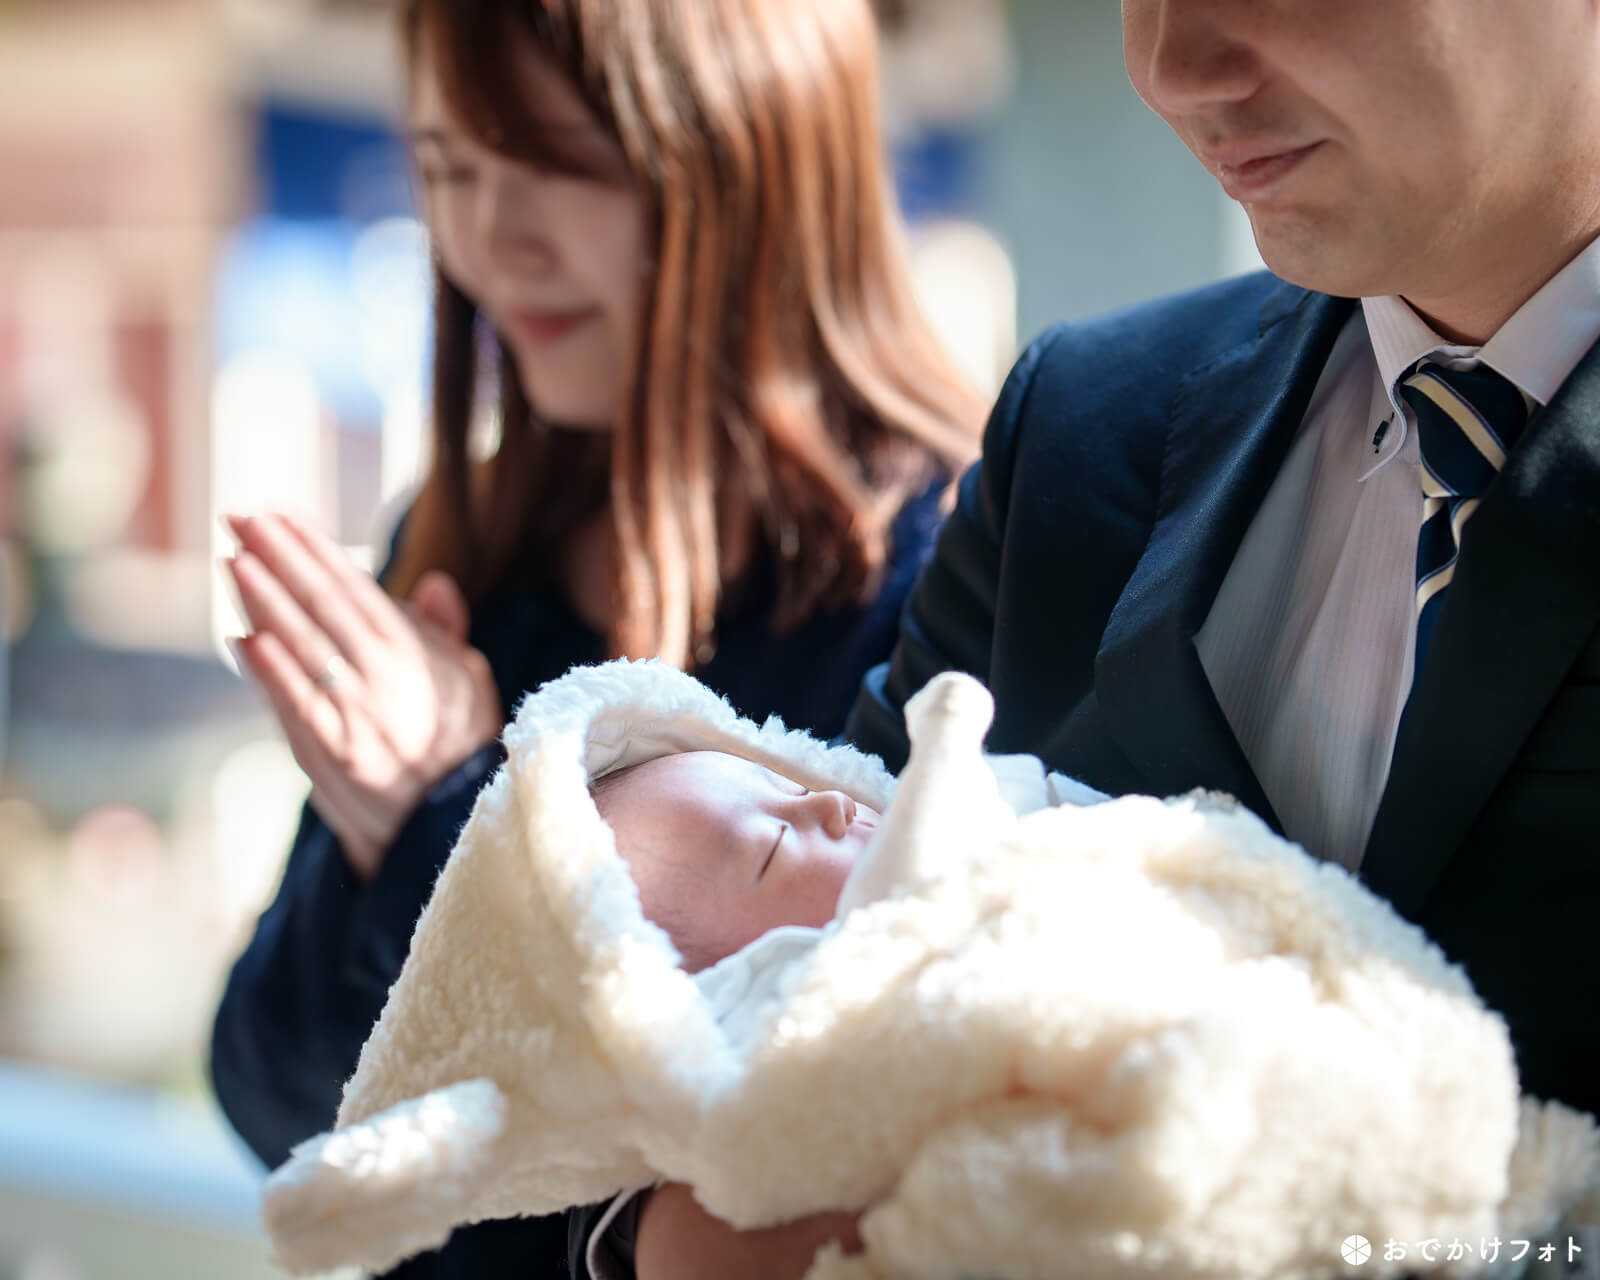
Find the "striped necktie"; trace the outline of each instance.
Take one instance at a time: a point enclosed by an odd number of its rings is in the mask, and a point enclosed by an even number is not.
[[[1467,370],[1456,370],[1423,361],[1402,379],[1397,392],[1417,419],[1424,507],[1417,553],[1417,621],[1415,669],[1420,670],[1447,589],[1453,578],[1464,527],[1525,426],[1534,402],[1507,379],[1484,364]]]

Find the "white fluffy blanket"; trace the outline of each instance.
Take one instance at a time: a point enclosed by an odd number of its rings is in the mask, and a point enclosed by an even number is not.
[[[897,878],[830,927],[809,962],[791,973],[753,1043],[730,1044],[665,935],[642,917],[632,880],[586,790],[591,776],[666,752],[709,746],[757,759],[810,786],[837,786],[882,809],[896,786],[875,760],[769,723],[757,728],[691,679],[656,663],[614,663],[570,673],[527,699],[505,735],[509,761],[483,793],[417,928],[409,958],[346,1089],[336,1131],[305,1143],[269,1181],[264,1216],[282,1265],[300,1273],[353,1263],[380,1270],[479,1218],[544,1213],[662,1180],[688,1182],[711,1213],[746,1228],[820,1211],[865,1208],[863,1256],[818,1255],[811,1280],[1144,1276],[1281,1278],[1345,1274],[1340,1241],[1358,1232],[1379,1246],[1363,1276],[1421,1269],[1382,1261],[1382,1242],[1550,1236],[1559,1220],[1595,1220],[1600,1152],[1592,1119],[1520,1099],[1506,1029],[1434,947],[1341,869],[1314,861],[1223,797],[1140,798],[1014,816],[979,754],[991,704],[968,678],[941,677],[907,709],[913,755],[877,838],[896,851]]]

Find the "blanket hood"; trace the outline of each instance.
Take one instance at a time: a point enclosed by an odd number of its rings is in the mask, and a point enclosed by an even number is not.
[[[666,934],[643,917],[631,875],[588,791],[593,778],[663,755],[700,749],[736,753],[813,788],[836,788],[882,811],[895,784],[876,757],[822,742],[773,718],[758,727],[695,679],[661,662],[646,660],[575,669],[526,697],[503,735],[507,760],[481,794],[414,931],[409,956],[344,1091],[336,1130],[303,1143],[269,1183],[263,1213],[281,1264],[300,1273],[356,1263],[378,1270],[443,1241],[457,1225],[486,1218],[548,1213],[653,1181],[651,1152],[689,1142],[703,1099],[733,1080],[739,1065]]]

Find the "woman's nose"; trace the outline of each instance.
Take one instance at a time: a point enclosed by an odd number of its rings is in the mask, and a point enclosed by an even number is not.
[[[551,257],[550,245],[542,229],[538,206],[539,193],[537,179],[510,162],[487,163],[478,191],[477,233],[490,256],[504,265],[546,265]]]

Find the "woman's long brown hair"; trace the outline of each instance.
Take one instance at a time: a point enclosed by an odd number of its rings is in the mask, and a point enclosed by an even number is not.
[[[568,166],[529,116],[513,65],[513,39],[527,38],[568,76],[597,118],[614,131],[643,192],[656,234],[639,349],[613,431],[563,431],[538,422],[499,343],[500,443],[490,459],[474,462],[469,445],[483,344],[476,305],[438,274],[433,397],[434,453],[387,584],[402,597],[428,568],[450,571],[474,601],[518,575],[551,570],[566,537],[609,502],[617,543],[613,655],[659,656],[683,667],[708,654],[727,573],[758,529],[779,559],[777,630],[868,591],[885,561],[890,524],[903,502],[941,470],[952,477],[975,455],[984,407],[940,350],[913,296],[879,128],[875,28],[867,0],[402,0],[402,34],[412,69],[425,46],[454,112],[488,147],[544,165]]]

